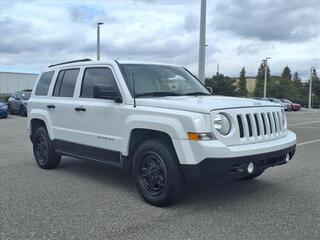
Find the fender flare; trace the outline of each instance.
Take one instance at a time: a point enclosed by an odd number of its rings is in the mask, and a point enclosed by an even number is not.
[[[43,121],[44,122],[47,129],[48,134],[50,139],[53,140],[54,140],[54,136],[52,128],[52,125],[49,114],[47,111],[39,109],[32,109],[30,113],[29,114],[28,128],[31,134],[32,128],[32,123],[31,123],[33,119],[38,119]]]
[[[124,130],[123,143],[121,148],[124,155],[128,155],[129,151],[130,142],[132,133],[134,129],[140,129],[153,130],[165,133],[170,136],[171,140],[178,139],[185,139],[188,137],[182,133],[185,132],[183,127],[181,123],[176,119],[168,117],[162,116],[150,117],[150,115],[142,115],[132,115],[127,118],[125,124]]]

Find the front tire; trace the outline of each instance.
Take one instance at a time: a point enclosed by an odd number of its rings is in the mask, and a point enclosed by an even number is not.
[[[44,127],[40,127],[36,129],[36,130],[32,137],[33,137],[33,150],[36,161],[39,167],[45,169],[53,169],[58,167],[60,163],[61,156],[57,154],[54,148],[54,146],[48,135],[47,131]]]
[[[254,179],[258,177],[264,173],[264,170],[260,171],[259,171],[251,175],[241,178],[241,180],[250,180]]]
[[[137,187],[140,194],[145,201],[156,206],[163,206],[171,204],[179,199],[183,192],[185,187],[185,180],[181,171],[180,165],[174,150],[171,145],[159,139],[152,139],[144,142],[139,146],[134,156],[133,163],[133,176]]]

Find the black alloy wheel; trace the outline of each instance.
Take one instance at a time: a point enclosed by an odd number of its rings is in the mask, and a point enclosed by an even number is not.
[[[52,169],[58,167],[60,163],[61,155],[57,154],[55,150],[53,142],[50,139],[48,135],[47,131],[45,127],[40,127],[35,130],[35,131],[32,136],[33,148],[34,155],[37,163],[40,168],[47,169]]]
[[[185,179],[182,172],[180,164],[171,142],[161,139],[150,139],[140,144],[133,157],[133,167],[132,172],[138,190],[143,199],[150,204],[157,206],[164,206],[169,205],[178,200],[184,191],[185,187]]]
[[[155,196],[159,195],[164,188],[166,184],[167,180],[167,174],[164,163],[161,157],[156,153],[152,151],[151,151],[147,153],[143,159],[140,164],[139,175],[139,177],[141,184],[145,191],[149,192],[150,195]]]
[[[44,165],[46,163],[48,156],[48,145],[44,136],[42,135],[41,135],[37,137],[35,144],[35,153],[37,161],[42,165]]]

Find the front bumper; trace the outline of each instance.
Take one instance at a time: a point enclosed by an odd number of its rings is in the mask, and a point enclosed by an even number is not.
[[[291,159],[295,152],[296,146],[295,144],[287,148],[271,152],[247,156],[227,158],[207,158],[202,161],[198,164],[192,165],[182,164],[182,170],[187,180],[191,181],[208,180],[225,181],[230,180],[237,179],[251,175],[245,170],[251,161],[255,166],[253,174],[257,172],[262,171],[270,167],[281,165],[286,163],[286,155],[289,154]]]
[[[286,135],[279,138],[269,140],[269,141],[228,146],[218,140],[210,141],[200,141],[178,140],[172,140],[180,162],[180,164],[196,165],[205,159],[209,158],[220,159],[227,159],[240,157],[244,157],[254,155],[267,153],[276,151],[288,148],[296,144],[296,135],[291,131],[287,129]]]

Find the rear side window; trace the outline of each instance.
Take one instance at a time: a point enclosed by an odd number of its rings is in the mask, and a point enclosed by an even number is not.
[[[96,67],[94,68],[86,68],[83,79],[80,97],[89,98],[93,98],[93,93],[94,85],[103,84],[103,85],[108,84],[113,85],[116,89],[116,82],[112,72],[110,68],[102,67]]]
[[[67,97],[71,97],[73,96],[76,83],[79,72],[79,69],[67,69],[69,70],[64,70],[60,71],[56,82],[53,94],[53,96]]]
[[[51,83],[54,73],[54,71],[48,71],[50,72],[45,72],[41,75],[35,91],[35,95],[42,96],[46,96],[48,93],[49,87]]]

